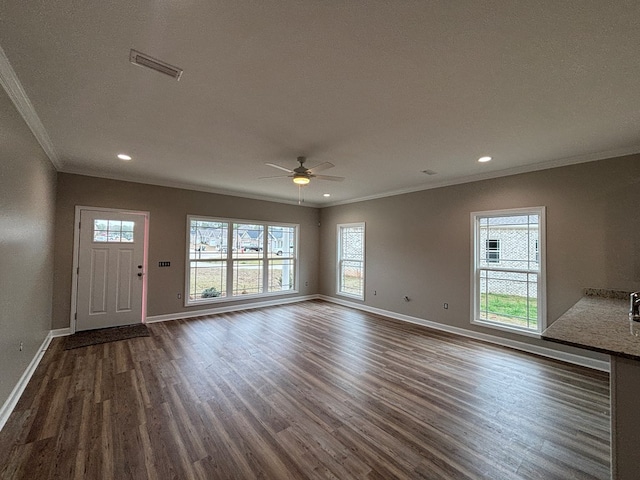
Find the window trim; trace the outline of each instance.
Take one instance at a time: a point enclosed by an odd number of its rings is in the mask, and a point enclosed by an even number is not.
[[[365,300],[366,282],[366,226],[365,222],[355,222],[351,223],[337,224],[336,259],[336,294],[342,296],[363,301]],[[363,231],[362,246],[362,291],[361,295],[357,295],[342,291],[342,283],[341,266],[342,262],[350,259],[343,259],[342,256],[341,233],[343,228],[349,228],[352,227],[362,227]]]
[[[530,207],[485,211],[471,212],[470,216],[471,230],[471,298],[470,312],[471,324],[539,338],[547,325],[547,301],[546,278],[546,207],[542,206]],[[498,323],[480,319],[478,314],[480,305],[479,281],[480,275],[479,261],[481,257],[480,250],[480,226],[478,220],[480,218],[505,216],[528,215],[538,215],[538,246],[537,250],[539,267],[538,271],[512,269],[517,272],[537,273],[537,307],[538,317],[537,321],[538,327],[535,331],[530,329]],[[495,266],[495,270],[506,271],[513,270]]]
[[[299,293],[299,250],[300,224],[253,220],[195,215],[188,214],[186,221],[186,248],[184,292],[184,307],[191,307],[201,305],[240,301],[244,299],[254,299],[258,298],[290,295]],[[190,286],[191,260],[190,256],[191,228],[192,221],[218,222],[227,224],[227,258],[214,259],[225,263],[227,270],[227,287],[226,296],[190,300]],[[235,224],[261,225],[265,228],[262,241],[262,256],[250,259],[263,261],[262,284],[262,291],[258,293],[251,293],[233,296],[234,262],[239,259],[233,257],[233,236]],[[269,266],[270,260],[282,261],[288,259],[292,260],[294,268],[294,280],[292,290],[268,292],[269,282]],[[294,248],[289,250],[291,255],[285,255],[283,249],[283,255],[269,258],[268,241],[268,227],[291,227],[295,229]]]

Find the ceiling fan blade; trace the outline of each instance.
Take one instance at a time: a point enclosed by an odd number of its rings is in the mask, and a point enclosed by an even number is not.
[[[317,172],[331,168],[335,166],[335,165],[329,162],[325,162],[308,169],[308,172],[314,174]]]
[[[289,169],[290,168],[283,167],[279,165],[271,163],[265,163],[265,165],[275,168],[285,171],[289,173],[293,173],[293,170]]]
[[[258,179],[266,179],[283,178],[289,178],[292,176],[288,175],[278,175],[276,176],[268,176],[258,177]]]
[[[335,176],[321,175],[314,175],[314,179],[315,178],[323,180],[338,181],[343,181],[344,179],[344,177]]]

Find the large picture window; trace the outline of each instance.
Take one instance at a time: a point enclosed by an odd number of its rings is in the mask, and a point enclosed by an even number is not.
[[[296,272],[298,225],[268,224],[250,221],[249,222],[188,216],[188,232],[186,290],[186,305],[214,302],[235,297],[296,292]]]
[[[539,334],[545,327],[546,315],[544,262],[545,214],[544,206],[532,208],[472,213],[473,247],[472,323],[526,333]]]
[[[365,250],[365,223],[358,223],[356,224],[344,224],[338,225],[338,232],[337,251],[338,253],[337,264],[338,277],[337,281],[338,285],[337,293],[343,295],[364,299]]]

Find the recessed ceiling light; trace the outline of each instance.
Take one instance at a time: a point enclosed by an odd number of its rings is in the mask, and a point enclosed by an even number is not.
[[[332,195],[328,193],[324,193],[323,196],[324,197],[329,197]]]
[[[488,162],[492,160],[492,157],[488,156],[483,156],[478,159],[478,163],[479,162],[483,163]]]
[[[132,157],[126,154],[118,154],[117,157],[122,160],[128,161],[132,159]]]

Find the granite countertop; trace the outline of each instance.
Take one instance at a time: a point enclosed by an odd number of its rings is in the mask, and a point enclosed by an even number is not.
[[[584,348],[608,354],[640,360],[640,322],[630,322],[629,317],[629,292],[587,289],[583,298],[558,319],[542,333],[542,339]]]

